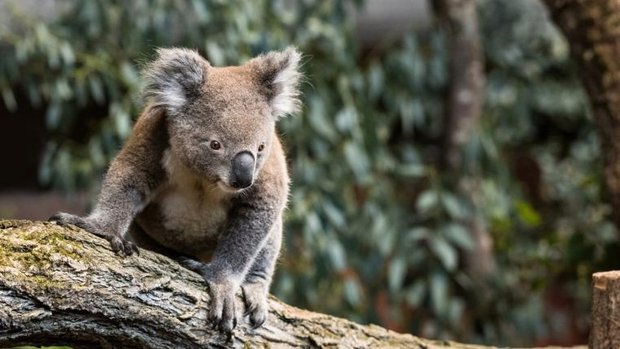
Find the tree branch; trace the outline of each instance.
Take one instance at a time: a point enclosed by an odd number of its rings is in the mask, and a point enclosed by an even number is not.
[[[454,343],[429,341],[408,335],[395,333],[374,325],[362,326],[343,319],[298,309],[287,305],[274,298],[270,300],[271,311],[265,326],[253,331],[245,320],[236,328],[230,341],[207,325],[206,314],[209,299],[203,279],[165,257],[142,249],[141,255],[122,258],[112,253],[106,241],[76,228],[63,228],[52,222],[0,221],[0,335],[0,347],[23,345],[67,345],[77,348],[264,348],[437,348],[449,346],[455,348],[476,348]]]

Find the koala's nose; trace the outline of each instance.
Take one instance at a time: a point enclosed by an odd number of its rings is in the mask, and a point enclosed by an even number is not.
[[[238,189],[247,188],[252,184],[253,180],[255,161],[254,156],[250,152],[244,151],[236,154],[232,161],[232,171],[231,186]]]

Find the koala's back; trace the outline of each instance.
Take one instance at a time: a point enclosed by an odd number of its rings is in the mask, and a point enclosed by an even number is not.
[[[246,193],[226,193],[219,189],[216,184],[203,179],[196,175],[176,158],[168,148],[163,154],[161,165],[166,174],[166,182],[153,195],[149,203],[136,219],[139,228],[131,231],[131,238],[142,246],[159,252],[172,251],[196,257],[207,261],[215,248],[220,234],[225,230],[230,211],[234,209],[233,202],[235,195],[242,195]],[[251,191],[261,186],[269,188],[269,192],[286,200],[288,193],[289,178],[284,153],[280,141],[276,139],[271,152],[259,177]],[[136,236],[145,233],[146,237]]]

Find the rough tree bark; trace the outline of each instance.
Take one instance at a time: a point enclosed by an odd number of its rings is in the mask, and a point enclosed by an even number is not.
[[[620,348],[620,308],[616,306],[620,300],[620,271],[594,273],[593,278],[592,327],[590,335],[590,348],[599,349],[609,349]]]
[[[284,304],[274,298],[270,299],[271,310],[268,321],[259,330],[253,330],[243,321],[236,329],[230,341],[207,326],[206,315],[208,300],[206,285],[198,275],[184,269],[169,258],[142,250],[141,255],[122,258],[112,254],[106,241],[76,228],[62,228],[52,222],[0,221],[0,348],[26,344],[45,345],[56,344],[69,345],[75,348],[360,348],[476,348],[471,346],[448,342],[435,342],[389,331],[377,326],[362,326],[343,319],[302,310]]]
[[[568,40],[573,57],[580,67],[580,75],[590,99],[594,120],[598,127],[601,140],[605,180],[608,192],[609,200],[613,208],[612,213],[616,226],[620,231],[620,0],[545,0],[554,21],[559,27]]]

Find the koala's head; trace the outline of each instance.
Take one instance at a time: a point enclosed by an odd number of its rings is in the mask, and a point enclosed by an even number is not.
[[[280,52],[271,52],[257,57],[241,66],[215,67],[193,50],[173,48],[157,50],[158,57],[145,71],[145,97],[150,107],[163,109],[166,114],[171,152],[199,176],[211,182],[216,182],[225,191],[235,191],[251,186],[269,155],[275,136],[275,124],[278,119],[299,109],[298,88],[300,77],[299,69],[300,55],[296,49],[290,48]]]

